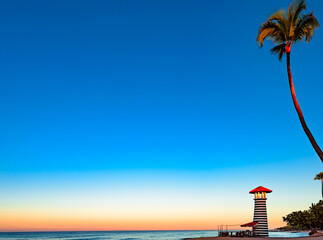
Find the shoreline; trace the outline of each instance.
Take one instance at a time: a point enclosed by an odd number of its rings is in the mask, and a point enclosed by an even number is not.
[[[260,237],[245,237],[247,238],[239,237],[208,237],[190,238],[186,238],[183,240],[239,240],[243,239],[254,240],[269,240],[271,239],[276,240],[297,239],[316,240],[323,240],[323,234],[315,234],[311,236],[299,237]]]
[[[277,240],[296,239],[316,240],[323,240],[323,236],[308,236],[304,237],[294,237],[290,238],[286,237],[285,238],[279,237],[267,237],[251,238],[250,237],[244,239],[252,240],[271,240],[269,239]],[[245,238],[242,237],[202,237],[198,238],[186,238],[183,240],[240,240]]]

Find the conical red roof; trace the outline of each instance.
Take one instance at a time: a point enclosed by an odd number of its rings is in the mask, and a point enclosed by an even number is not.
[[[258,192],[265,192],[270,193],[273,191],[271,190],[261,186],[258,187],[254,189],[249,192],[251,194]]]

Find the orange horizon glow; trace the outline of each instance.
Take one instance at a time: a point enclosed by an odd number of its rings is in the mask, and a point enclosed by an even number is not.
[[[217,230],[219,224],[227,225],[236,224],[236,226],[229,227],[229,229],[236,230],[242,229],[236,223],[242,224],[253,219],[246,218],[242,220],[231,215],[221,220],[215,217],[204,217],[196,215],[178,217],[172,216],[162,216],[154,218],[146,217],[136,217],[132,216],[127,218],[123,217],[117,218],[95,218],[92,216],[67,216],[59,215],[53,216],[37,215],[24,215],[20,213],[12,214],[7,213],[0,217],[0,232],[46,231],[129,231],[176,230]],[[275,217],[275,219],[269,220],[269,229],[284,226],[282,221]]]
[[[68,178],[64,175],[55,181],[39,178],[32,179],[26,178],[20,179],[15,188],[11,187],[1,200],[0,213],[0,231],[4,232],[41,231],[141,231],[164,230],[217,230],[218,225],[235,225],[228,228],[232,230],[240,230],[240,225],[253,221],[254,203],[253,196],[248,193],[255,186],[248,183],[249,179],[241,178],[240,185],[245,187],[236,188],[236,180],[222,182],[223,176],[216,173],[208,174],[203,172],[199,178],[188,181],[186,175],[180,175],[173,179],[166,175],[161,175],[159,180],[150,181],[151,175],[142,174],[136,178],[129,174],[119,176],[104,174],[110,178],[104,179],[99,176],[90,178],[74,176]],[[303,194],[299,195],[299,189],[288,187],[288,183],[277,181],[276,183],[270,178],[271,185],[264,181],[264,185],[273,189],[273,193],[268,196],[267,209],[269,229],[285,226],[282,217],[296,210],[306,210],[311,203],[315,201],[316,197],[310,194],[314,189],[304,187]],[[313,179],[309,179],[307,184],[312,184]],[[120,183],[115,185],[110,184],[116,182]],[[20,184],[27,181],[25,185]]]

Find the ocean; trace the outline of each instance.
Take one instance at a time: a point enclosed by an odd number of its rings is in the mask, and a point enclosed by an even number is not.
[[[183,240],[184,238],[205,237],[217,236],[217,231],[106,231],[96,232],[98,231],[85,232],[80,232],[0,232],[0,239],[17,240],[26,240],[30,239],[39,240],[158,240]],[[308,236],[308,234],[300,232],[299,233],[283,232],[270,232],[269,235],[271,237],[299,237]]]

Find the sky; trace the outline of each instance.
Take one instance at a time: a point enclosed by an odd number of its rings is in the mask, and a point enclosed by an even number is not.
[[[0,231],[95,230],[159,230],[216,229],[219,224],[243,224],[252,220],[254,203],[250,190],[261,185],[273,190],[267,201],[269,228],[285,226],[281,218],[292,211],[306,209],[321,198],[320,182],[312,179],[322,168],[322,163],[315,153],[301,127],[289,91],[285,58],[281,62],[268,51],[273,46],[268,40],[261,50],[255,41],[260,26],[272,12],[289,6],[289,1],[276,0],[270,1],[123,1],[32,1],[4,1],[0,10],[0,103]],[[300,43],[292,48],[291,65],[296,94],[308,124],[319,145],[323,146],[322,75],[321,59],[323,35],[320,27],[310,43]],[[318,0],[307,0],[308,9],[313,10],[319,21],[323,18],[323,3]]]

